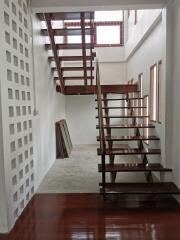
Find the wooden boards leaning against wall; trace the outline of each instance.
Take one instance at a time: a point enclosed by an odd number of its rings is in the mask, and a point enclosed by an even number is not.
[[[55,123],[56,133],[56,157],[59,158],[68,158],[70,155],[72,148],[72,144],[70,136],[68,129],[67,124],[65,119],[63,119]]]

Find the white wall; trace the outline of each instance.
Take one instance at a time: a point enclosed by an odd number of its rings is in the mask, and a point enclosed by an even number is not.
[[[173,75],[171,79],[171,84],[173,88],[173,92],[171,92],[173,98],[173,102],[169,108],[173,109],[173,118],[171,132],[172,136],[172,146],[171,144],[172,152],[171,159],[173,163],[173,167],[174,179],[175,183],[180,187],[180,173],[179,175],[180,169],[180,149],[179,145],[180,141],[180,129],[179,125],[180,121],[180,113],[179,109],[180,97],[180,69],[179,65],[180,59],[180,27],[179,29],[180,21],[180,5],[178,2],[172,9],[173,30],[172,35],[173,45],[172,43],[173,49],[173,55],[171,59],[173,68],[172,69]]]
[[[36,165],[35,169],[36,173],[35,183],[36,190],[39,185],[49,169],[52,165],[56,159],[55,129],[55,122],[61,119],[65,118],[65,96],[61,94],[56,92],[55,82],[54,82],[49,63],[48,62],[48,53],[45,49],[44,44],[44,40],[42,36],[40,31],[41,27],[40,22],[34,15],[33,20],[34,36],[34,40],[35,78],[36,106],[38,113],[34,118],[34,129],[35,151],[35,155],[36,159],[35,163]]]
[[[68,126],[72,141],[73,144],[95,144],[96,142],[96,137],[97,135],[96,130],[96,126],[97,120],[96,122],[95,116],[97,115],[97,111],[95,109],[96,104],[95,103],[95,97],[94,95],[90,95],[84,96],[80,95],[82,96],[66,96],[66,117]]]
[[[128,19],[125,20],[128,21],[127,28],[128,26],[128,41],[126,42],[125,53],[125,59],[128,59],[134,52],[138,47],[141,47],[142,43],[147,36],[149,34],[150,34],[151,29],[153,30],[155,24],[156,26],[157,21],[159,21],[161,17],[162,10],[158,9],[154,9],[152,10],[140,10],[141,14],[137,14],[137,21],[138,21],[136,25],[134,23],[134,11],[130,11],[130,15]]]
[[[161,124],[155,123],[157,133],[161,140],[161,149],[162,153],[161,156],[163,164],[167,165],[171,163],[165,161],[165,146],[166,148],[165,135],[166,123],[165,121],[166,85],[167,84],[166,79],[166,37],[165,33],[166,29],[165,22],[166,14],[166,10],[152,10],[144,10],[141,14],[141,18],[138,18],[138,22],[135,27],[132,19],[129,19],[129,28],[131,29],[132,35],[129,32],[126,51],[126,57],[128,57],[127,68],[127,80],[135,79],[133,81],[138,81],[138,75],[143,72],[143,95],[149,94],[150,90],[150,67],[161,60],[162,60],[163,64],[163,71],[162,88],[161,86],[162,92],[161,107],[162,111],[161,114],[162,122]],[[135,35],[135,31],[137,31],[137,36]],[[143,25],[144,21],[145,23],[144,28]],[[135,39],[134,43],[132,39]],[[145,34],[147,36],[144,38]]]

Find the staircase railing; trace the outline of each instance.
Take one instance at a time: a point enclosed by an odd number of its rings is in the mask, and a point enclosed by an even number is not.
[[[105,134],[104,129],[103,115],[102,100],[101,98],[102,96],[100,81],[100,80],[99,63],[97,59],[96,64],[96,79],[97,93],[97,97],[98,113],[99,129],[100,145],[101,153],[104,154],[105,154],[106,150]]]
[[[81,33],[82,37],[81,35],[82,41],[82,52],[83,60],[84,76],[84,85],[87,86],[87,71],[86,69],[87,65],[86,58],[86,34],[85,19],[85,13],[83,12],[81,12]]]
[[[94,12],[91,12],[90,23],[90,29],[91,33],[90,40],[90,55],[93,56],[94,40]],[[91,84],[89,85],[93,85],[93,59],[92,57],[90,64],[91,69],[90,73],[91,79]]]
[[[44,20],[46,21],[47,27],[48,32],[51,44],[56,66],[58,77],[60,81],[60,88],[62,93],[64,93],[64,88],[63,75],[61,68],[62,63],[59,58],[58,53],[57,44],[56,46],[54,32],[52,28],[51,17],[51,15],[47,13],[45,13],[44,16]]]

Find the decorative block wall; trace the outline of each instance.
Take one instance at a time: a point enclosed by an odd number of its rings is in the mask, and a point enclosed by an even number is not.
[[[1,16],[3,16],[0,21],[1,28],[0,53],[1,58],[0,63],[1,98],[2,110],[3,144],[4,154],[3,158],[5,167],[5,174],[7,201],[8,226],[10,229],[33,195],[34,194],[33,143],[33,85],[31,73],[31,64],[32,60],[31,53],[31,28],[27,4],[25,0],[2,0],[0,4],[1,5]]]

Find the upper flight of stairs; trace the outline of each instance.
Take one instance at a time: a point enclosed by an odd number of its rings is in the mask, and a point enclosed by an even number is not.
[[[97,94],[97,86],[95,80],[95,62],[96,54],[94,50],[94,39],[95,35],[94,26],[94,12],[55,12],[51,13],[38,13],[39,20],[46,23],[46,25],[42,26],[41,33],[45,38],[49,37],[49,42],[45,42],[45,48],[49,54],[48,60],[50,64],[53,75],[56,82],[56,91],[68,95],[91,94]],[[131,85],[117,85],[102,85],[102,92],[105,93],[130,92],[135,91],[136,86]],[[68,38],[73,36],[80,37],[80,42],[78,43],[68,41]],[[63,41],[59,42],[58,37],[63,38]],[[87,43],[87,36],[90,39]]]
[[[51,13],[39,13],[37,14],[40,20],[46,22],[46,27],[42,28],[41,32],[44,37],[49,37],[50,42],[45,44],[45,48],[49,51],[52,51],[48,58],[51,65],[55,80],[57,84],[56,90],[64,94],[84,94],[85,90],[94,85],[94,61],[96,54],[94,51],[94,12],[63,12],[65,13],[57,12]],[[68,40],[71,36],[75,36],[79,37],[79,43],[74,42],[74,43]],[[91,42],[86,42],[88,36]],[[79,85],[84,88],[72,88],[79,86]],[[63,55],[61,50],[64,50]],[[61,43],[59,40],[61,36]],[[76,24],[75,28],[73,24]],[[73,50],[70,52],[67,50]]]
[[[102,177],[102,181],[99,183],[100,191],[104,196],[109,193],[128,194],[180,194],[180,191],[174,183],[169,181],[162,182],[161,175],[166,176],[166,174],[172,174],[172,169],[164,167],[160,162],[161,150],[158,146],[160,146],[160,139],[155,132],[155,126],[150,122],[148,110],[148,106],[144,105],[144,99],[148,96],[141,97],[141,93],[137,91],[127,93],[127,92],[116,94],[109,96],[109,94],[101,91],[100,81],[96,83],[99,84],[96,101],[97,105],[96,110],[98,110],[98,123],[96,127],[99,131],[99,136],[97,136],[97,140],[100,144],[100,146],[97,150],[97,154],[101,157],[101,162],[98,166],[98,170]],[[122,172],[140,173],[144,173],[144,182],[116,182],[117,174]],[[122,162],[115,161],[118,156],[129,156],[126,163],[126,159]],[[149,129],[149,134],[145,136],[145,130]],[[159,174],[159,179],[155,177],[154,173]],[[111,111],[116,111],[116,114],[112,114]],[[154,144],[153,149],[151,146],[153,142]],[[125,130],[127,134],[123,134]]]

